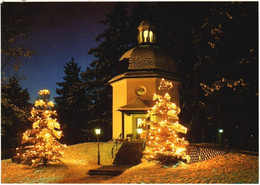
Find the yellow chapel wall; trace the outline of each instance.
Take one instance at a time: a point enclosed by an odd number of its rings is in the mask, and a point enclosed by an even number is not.
[[[156,88],[156,79],[154,78],[128,78],[127,81],[127,101],[128,103],[134,99],[138,97],[139,97],[143,100],[152,100],[152,98]],[[145,117],[143,114],[138,116],[134,114],[131,115],[127,116],[127,118],[125,121],[125,134],[128,133],[134,134],[133,135],[133,137],[136,138],[136,124],[135,126],[137,117]],[[145,94],[141,96],[137,95],[136,91],[140,86],[145,87],[146,91],[146,93]]]
[[[171,100],[170,101],[174,103],[178,106],[180,105],[179,94],[179,90],[180,82],[166,79],[165,80],[172,82],[173,88],[168,91],[170,92],[168,92],[171,97]],[[157,78],[156,81],[156,94],[164,95],[162,94],[164,93],[157,88],[159,87],[161,80],[161,78]]]
[[[158,88],[160,84],[161,78],[126,78],[128,79],[123,79],[115,82],[111,84],[113,88],[113,119],[112,117],[113,122],[112,127],[113,125],[112,131],[113,129],[113,139],[118,138],[118,137],[122,132],[122,114],[118,109],[122,106],[126,105],[127,104],[134,99],[138,97],[139,97],[143,100],[152,100],[153,98],[154,93],[161,94],[162,96],[162,92],[158,90]],[[125,138],[127,134],[131,134],[134,132],[133,119],[132,115],[129,115],[125,114],[124,117],[125,122],[124,123],[124,138]],[[179,106],[179,82],[174,81],[170,81],[173,83],[173,87],[169,92],[170,96],[172,97],[171,100],[172,102],[176,103],[177,106]],[[146,92],[143,96],[139,96],[136,94],[136,90],[139,86],[143,86],[146,88]]]
[[[132,124],[132,115],[128,115],[126,114],[124,115],[125,117],[125,124],[124,122],[125,129],[125,133],[124,131],[125,137],[124,135],[125,139],[128,134],[132,134],[133,125]]]
[[[138,97],[139,97],[143,100],[152,100],[153,98],[154,93],[158,94],[163,95],[163,92],[158,90],[158,88],[160,84],[162,78],[130,78],[125,80],[127,80],[127,103]],[[174,88],[170,89],[169,93],[171,97],[171,101],[174,102],[178,107],[179,105],[179,86],[180,82],[175,81],[166,79],[168,81],[172,82]],[[142,95],[144,96],[138,96],[136,93],[136,89],[140,86],[144,86],[146,89],[146,94]]]
[[[127,104],[127,90],[126,79],[122,79],[111,84],[112,88],[113,86],[112,93],[113,91],[112,108],[112,122],[112,135],[114,139],[118,138],[119,136],[122,132],[122,113],[119,111],[117,110],[122,106],[123,106]]]
[[[153,96],[153,95],[156,91],[156,78],[130,78],[128,79],[127,80],[127,101],[129,102],[134,99],[138,97],[140,97],[143,100],[152,100]],[[139,86],[144,86],[146,89],[146,93],[144,95],[140,96],[137,95],[136,92],[136,91]]]
[[[136,93],[136,89],[141,85],[145,86],[146,90],[146,94],[141,97],[139,97],[143,100],[152,100],[153,95],[156,89],[156,79],[154,78],[126,78],[128,79],[123,79],[115,82],[110,85],[113,87],[113,100],[112,111],[113,109],[112,118],[113,121],[112,126],[112,134],[114,139],[119,137],[118,136],[122,133],[122,114],[118,109],[123,106],[127,104],[134,99],[138,97]],[[133,132],[133,124],[132,126],[133,119],[131,115],[124,114],[124,131],[124,138],[125,138],[127,134],[132,134]]]
[[[158,90],[158,88],[160,84],[162,78],[128,78],[127,80],[126,78],[127,84],[127,103],[138,97],[139,97],[143,100],[151,100],[153,99],[154,93],[161,94],[162,94],[162,92]],[[125,136],[130,133],[134,135],[135,137],[135,132],[136,126],[132,124],[136,123],[135,122],[134,120],[138,117],[145,117],[145,115],[141,114],[139,116],[133,115],[125,115]],[[173,87],[169,92],[170,96],[172,97],[171,100],[173,102],[178,106],[179,106],[179,85],[180,83],[176,81],[169,80],[167,80],[172,82],[173,83]],[[137,95],[136,90],[136,89],[141,86],[142,86],[146,88],[146,92],[144,95],[140,96]],[[158,121],[156,117],[153,117],[154,121],[156,120]]]

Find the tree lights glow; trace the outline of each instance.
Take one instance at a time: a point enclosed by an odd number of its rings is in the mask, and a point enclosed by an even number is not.
[[[220,90],[224,87],[230,88],[234,90],[235,90],[240,87],[245,87],[249,84],[246,84],[242,78],[236,81],[228,80],[224,78],[221,78],[223,79],[217,81],[210,86],[207,85],[203,83],[200,83],[200,85],[205,92],[205,96],[207,96],[212,95],[215,91],[219,91]]]
[[[182,133],[187,134],[187,128],[181,125],[178,120],[179,120],[178,115],[181,109],[174,103],[170,102],[171,97],[167,91],[173,87],[172,83],[163,79],[162,79],[160,83],[159,90],[165,92],[164,95],[165,96],[154,94],[153,100],[157,102],[148,113],[146,117],[151,118],[152,116],[156,116],[159,118],[155,121],[150,121],[146,124],[150,125],[150,129],[148,133],[147,145],[145,153],[148,154],[147,159],[158,160],[162,162],[161,159],[164,160],[168,158],[179,160],[185,160],[189,163],[189,157],[186,153],[186,147],[190,143],[184,139],[186,138],[179,138],[177,133]]]
[[[51,109],[54,107],[54,103],[52,101],[48,101],[50,95],[50,91],[46,89],[38,91],[38,94],[43,98],[36,101],[31,111],[31,120],[33,120],[32,128],[24,132],[23,135],[21,144],[24,145],[20,148],[17,148],[17,154],[14,159],[22,163],[28,164],[33,167],[40,165],[45,165],[49,163],[56,163],[61,162],[59,158],[63,156],[62,148],[66,146],[61,144],[56,140],[62,138],[62,132],[60,129],[60,125],[57,121],[56,117],[57,115],[56,111]]]

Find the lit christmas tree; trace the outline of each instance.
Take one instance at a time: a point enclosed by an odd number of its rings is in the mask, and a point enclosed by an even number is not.
[[[52,163],[56,163],[61,162],[59,158],[63,156],[62,148],[66,147],[57,141],[57,139],[60,139],[62,135],[62,131],[60,131],[60,125],[57,121],[56,117],[57,115],[56,111],[51,109],[54,107],[54,103],[51,101],[49,101],[50,91],[46,89],[38,91],[38,94],[43,98],[36,101],[34,106],[31,111],[31,119],[33,122],[32,128],[24,132],[23,135],[21,144],[24,145],[20,148],[17,148],[17,154],[14,158],[14,160],[23,164],[28,164],[32,167],[40,165],[44,165]]]
[[[147,146],[145,153],[148,154],[147,158],[153,160],[157,160],[163,163],[175,163],[181,160],[189,162],[189,157],[186,153],[186,146],[190,143],[183,138],[178,138],[178,133],[182,133],[186,134],[187,128],[179,124],[179,120],[178,115],[181,109],[174,103],[170,102],[171,97],[167,91],[173,87],[172,83],[163,79],[162,79],[160,83],[159,90],[164,91],[164,96],[154,94],[153,100],[157,102],[148,113],[146,117],[150,120],[147,124],[151,126],[148,132]],[[154,121],[153,119],[155,115],[157,117]]]

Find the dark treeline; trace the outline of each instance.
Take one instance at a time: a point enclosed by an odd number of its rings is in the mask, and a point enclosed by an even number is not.
[[[180,123],[188,127],[187,141],[192,142],[218,142],[218,129],[223,128],[222,139],[227,138],[231,147],[258,151],[258,4],[253,2],[189,3],[172,3],[115,3],[114,9],[101,21],[106,27],[95,39],[99,43],[96,48],[90,49],[87,53],[94,56],[96,60],[92,61],[89,67],[82,72],[80,67],[73,58],[64,67],[64,75],[63,82],[57,82],[58,87],[56,91],[58,95],[55,99],[61,125],[65,136],[64,143],[71,144],[88,141],[95,141],[94,128],[102,127],[101,141],[107,141],[111,139],[112,129],[112,89],[107,82],[113,77],[122,72],[119,66],[119,60],[122,55],[137,44],[137,28],[142,20],[148,20],[157,28],[157,44],[173,55],[178,69],[179,77],[183,80],[180,93],[181,103]]]
[[[225,129],[221,137],[229,139],[231,147],[257,150],[258,134],[258,60],[257,3],[233,3],[227,2],[223,3],[121,3],[115,4],[114,9],[100,23],[105,25],[106,29],[95,38],[101,44],[87,52],[97,58],[79,76],[85,87],[86,98],[84,107],[86,112],[82,113],[82,124],[77,124],[90,133],[96,126],[101,127],[103,131],[102,140],[111,140],[112,104],[112,89],[107,82],[116,75],[122,72],[119,67],[119,59],[123,53],[135,46],[137,41],[137,27],[142,20],[147,20],[157,27],[157,44],[173,55],[178,68],[179,76],[183,79],[181,91],[181,112],[180,117],[181,123],[187,126],[189,130],[188,137],[189,142],[218,142],[218,129]],[[83,85],[79,83],[79,90]]]

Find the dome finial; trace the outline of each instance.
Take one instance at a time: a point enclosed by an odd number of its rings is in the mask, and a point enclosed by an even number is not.
[[[156,43],[156,36],[154,32],[155,28],[154,26],[150,25],[148,21],[142,21],[138,27],[139,32],[138,37],[138,44],[141,44],[154,43],[152,44]]]

